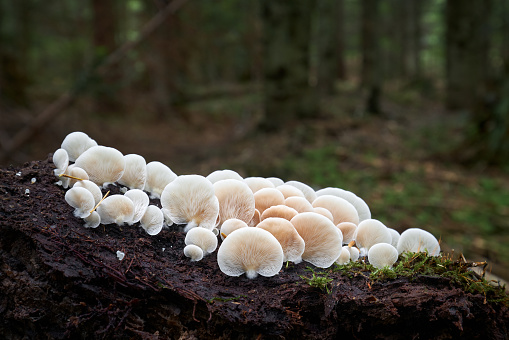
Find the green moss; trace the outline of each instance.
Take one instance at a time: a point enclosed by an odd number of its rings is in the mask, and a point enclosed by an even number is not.
[[[330,278],[328,278],[329,273],[327,272],[315,272],[313,268],[309,267],[306,267],[305,271],[309,271],[313,274],[312,275],[311,277],[307,277],[302,275],[299,275],[306,283],[313,287],[321,289],[322,291],[325,290],[328,294],[332,293],[329,287],[331,282],[334,280]]]

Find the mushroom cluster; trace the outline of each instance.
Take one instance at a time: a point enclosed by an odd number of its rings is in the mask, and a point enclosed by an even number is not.
[[[329,187],[315,191],[312,187],[297,181],[285,181],[276,177],[243,177],[233,170],[217,170],[205,177],[200,175],[177,175],[165,164],[155,161],[147,163],[142,156],[134,154],[125,155],[113,148],[100,145],[83,132],[73,132],[66,136],[61,146],[53,153],[54,174],[58,179],[57,184],[66,189],[65,200],[73,208],[75,217],[83,219],[85,228],[95,228],[102,224],[113,224],[140,227],[150,236],[158,235],[165,226],[176,225],[186,234],[183,254],[193,261],[199,261],[217,249],[218,268],[228,276],[239,276],[245,273],[250,280],[258,275],[273,276],[282,270],[284,262],[298,263],[304,261],[321,268],[326,268],[335,263],[341,265],[362,258],[377,268],[392,267],[402,252],[426,252],[432,256],[440,255],[440,244],[432,234],[419,228],[411,228],[401,234],[373,218],[366,202],[351,192],[338,188]],[[103,194],[111,184],[120,186],[120,194]],[[151,204],[150,198],[159,203]]]

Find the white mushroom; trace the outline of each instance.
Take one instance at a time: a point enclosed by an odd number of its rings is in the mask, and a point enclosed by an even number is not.
[[[255,213],[252,219],[248,224],[249,227],[256,227],[256,226],[261,220],[261,216],[260,212],[256,209],[255,208]]]
[[[321,268],[326,268],[332,265],[340,255],[342,248],[342,236],[341,232],[329,219],[324,216],[314,212],[307,212],[296,215],[291,221],[300,236],[304,239],[305,245],[305,249],[301,259]]]
[[[275,187],[276,187],[280,185],[283,185],[284,183],[285,182],[281,179],[277,177],[269,177],[265,179],[269,180],[274,186]]]
[[[347,246],[348,250],[350,253],[350,260],[354,262],[358,260],[359,258],[360,253],[358,248],[349,246]]]
[[[314,189],[312,188],[308,185],[304,183],[297,181],[291,180],[293,181],[288,181],[284,184],[293,186],[300,190],[304,195],[304,196],[309,203],[311,203],[315,200],[317,196]]]
[[[242,176],[241,176],[236,172],[232,170],[224,169],[226,170],[217,170],[209,174],[206,178],[214,184],[216,182],[222,180],[229,179],[233,179],[237,180],[242,181],[244,180]]]
[[[73,187],[82,187],[90,191],[92,194],[94,198],[94,205],[98,204],[102,197],[103,196],[101,190],[98,185],[89,180],[83,180],[81,181],[77,181],[74,185]]]
[[[277,239],[269,232],[260,228],[241,228],[232,232],[224,240],[219,248],[217,255],[217,260],[220,270],[227,275],[232,276],[241,276],[244,272],[249,279],[255,278],[258,274],[268,277],[278,274],[283,264],[283,250]]]
[[[342,198],[346,200],[354,206],[358,213],[359,217],[359,221],[363,221],[363,220],[371,218],[371,213],[369,207],[364,200],[353,193],[349,191],[338,188],[327,187],[329,188],[319,189],[316,193],[317,197],[325,195],[331,195],[336,196]]]
[[[266,219],[265,219],[257,225],[257,227],[268,231],[278,240],[282,247],[284,256],[283,260],[284,262],[289,261],[296,263],[300,263],[302,260],[301,256],[305,249],[305,243],[302,237],[298,233],[291,222],[283,218],[271,217]]]
[[[299,213],[296,210],[285,205],[275,205],[277,206],[273,206],[266,209],[261,216],[261,221],[262,221],[268,218],[283,218],[289,221]]]
[[[89,177],[87,173],[84,169],[80,168],[77,166],[71,166],[68,175],[72,176],[69,178],[68,185],[69,187],[73,187],[79,180],[77,179],[85,180],[89,180]]]
[[[156,235],[162,230],[164,219],[163,213],[160,208],[154,205],[149,205],[146,209],[144,214],[141,219],[140,222],[141,227],[150,235]]]
[[[120,179],[118,179],[118,183],[127,187],[130,189],[138,189],[142,190],[144,189],[147,177],[147,168],[145,159],[141,156],[136,154],[127,154],[129,155],[124,155],[125,167],[124,173]]]
[[[398,258],[398,252],[395,247],[388,243],[379,243],[374,245],[369,249],[368,254],[368,260],[371,265],[378,269],[382,269],[385,267],[392,267]]]
[[[76,160],[75,165],[85,170],[88,175],[90,180],[100,186],[106,186],[111,183],[113,183],[120,179],[125,169],[125,161],[121,152],[111,147],[99,146],[93,146],[82,153]]]
[[[94,207],[94,198],[91,192],[84,188],[78,187],[75,188],[73,187],[66,192],[65,197],[66,202],[71,206],[75,208],[74,213],[75,216],[81,218],[85,218],[89,216],[91,211]]]
[[[131,221],[134,215],[134,205],[131,199],[123,195],[117,194],[106,197],[97,208],[97,212],[98,212],[101,218],[101,224],[108,224],[115,223],[118,225],[122,225]]]
[[[263,214],[264,210],[272,206],[284,204],[285,199],[283,194],[278,190],[274,188],[263,188],[254,193],[255,204],[255,208],[259,211],[260,215]]]
[[[186,231],[198,226],[212,230],[215,226],[219,213],[219,203],[217,198],[214,193],[213,184],[203,176],[197,175],[183,175],[178,177],[166,186],[161,195],[161,202],[162,208],[166,209],[171,220],[177,224],[187,224],[184,230]]]
[[[273,183],[267,179],[260,177],[248,177],[244,179],[245,183],[250,187],[253,192],[254,193],[255,193],[259,190],[265,188],[273,188],[275,187]]]
[[[389,232],[391,233],[391,237],[392,239],[390,243],[392,245],[397,248],[398,243],[400,236],[399,232],[394,229],[390,228],[388,228]]]
[[[373,219],[369,219],[361,222],[357,227],[355,236],[355,240],[358,247],[364,248],[368,251],[374,245],[378,243],[391,243],[392,238],[390,233],[388,229],[384,224],[377,220]]]
[[[312,212],[314,212],[320,214],[324,216],[333,222],[334,220],[334,218],[332,214],[328,209],[320,207],[315,207]]]
[[[221,227],[221,239],[224,240],[225,236],[227,236],[232,232],[236,230],[241,228],[248,227],[247,223],[243,221],[238,219],[233,218],[225,221],[223,223]]]
[[[222,223],[227,220],[233,218],[239,219],[247,223],[251,221],[255,213],[255,201],[253,193],[247,184],[242,181],[234,179],[226,179],[224,180],[219,180],[213,184],[214,191],[219,203],[219,228],[221,228]]]
[[[214,252],[217,247],[218,242],[217,238],[211,230],[199,227],[197,227],[188,231],[185,238],[185,244],[188,245],[193,244],[199,247],[203,250],[204,255]]]
[[[294,209],[299,213],[306,212],[313,212],[314,210],[312,204],[308,202],[308,200],[302,197],[295,196],[291,196],[291,197],[286,198],[284,203],[285,205]]]
[[[200,261],[203,257],[203,250],[199,247],[193,244],[192,244],[185,246],[183,251],[185,256],[190,258],[192,262],[193,261]]]
[[[429,232],[419,228],[411,228],[404,231],[401,235],[398,242],[397,249],[399,254],[406,252],[426,252],[432,256],[438,256],[440,253],[440,245],[437,239]]]
[[[343,246],[339,257],[337,258],[335,262],[340,265],[344,265],[350,262],[350,252],[348,248],[348,246]]]
[[[282,193],[285,199],[289,197],[298,196],[296,197],[301,197],[305,198],[304,193],[299,189],[294,186],[286,184],[284,184],[277,187],[275,188],[278,190]]]
[[[351,222],[355,224],[359,224],[359,217],[357,211],[353,205],[346,200],[342,198],[336,196],[330,195],[324,195],[316,198],[312,205],[316,208],[316,207],[320,207],[325,208],[331,212],[334,220],[334,224],[336,225],[342,222]]]
[[[99,226],[101,222],[101,220],[99,214],[95,211],[93,211],[90,215],[84,218],[84,220],[86,223],[85,222],[84,227],[89,228],[95,228]]]
[[[69,158],[66,150],[61,148],[54,152],[52,159],[53,162],[56,167],[56,169],[54,169],[54,174],[57,176],[63,174],[67,168],[69,164]]]
[[[84,152],[90,148],[98,144],[86,134],[82,132],[72,132],[65,137],[61,145],[61,148],[66,150],[68,154],[70,161],[74,161]]]
[[[169,211],[167,209],[163,208],[161,210],[163,214],[164,218],[164,225],[166,226],[170,226],[174,224],[174,223],[171,219],[169,215]]]
[[[349,244],[353,239],[354,241],[355,234],[357,227],[358,226],[353,223],[349,222],[342,222],[337,225],[337,227],[341,230],[343,237],[343,244]]]
[[[150,192],[152,198],[161,198],[162,193],[166,186],[177,178],[177,176],[169,167],[162,163],[157,161],[153,161],[146,164],[147,176],[144,190]]]
[[[130,189],[123,195],[129,198],[133,202],[134,208],[134,214],[132,220],[127,224],[131,225],[140,221],[144,215],[150,202],[148,195],[142,190],[138,189]]]

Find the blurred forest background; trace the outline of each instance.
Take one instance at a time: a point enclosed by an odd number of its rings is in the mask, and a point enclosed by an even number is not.
[[[287,180],[298,180],[317,188],[336,186],[354,192],[369,204],[373,217],[400,231],[410,227],[421,227],[441,238],[444,250],[464,253],[469,260],[488,260],[494,273],[509,279],[509,2],[505,0],[294,0],[207,1],[203,0],[98,0],[80,1],[0,0],[0,163],[4,166],[42,159],[58,148],[66,134],[79,130],[87,133],[100,144],[117,148],[125,154],[138,152],[148,161],[161,160],[178,174],[196,173],[205,175],[217,169],[231,168],[244,176],[275,176]]]

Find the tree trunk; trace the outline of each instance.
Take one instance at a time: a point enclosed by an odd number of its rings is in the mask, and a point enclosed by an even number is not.
[[[286,1],[282,0],[262,0],[262,14],[264,25],[264,90],[265,112],[263,120],[260,125],[261,129],[275,130],[295,119],[314,117],[318,111],[318,105],[316,91],[309,83],[310,48],[311,32],[311,17],[316,4],[315,0]]]
[[[317,83],[321,93],[330,94],[334,93],[334,88],[336,77],[338,73],[337,69],[338,65],[338,37],[339,33],[338,29],[339,23],[337,4],[336,0],[324,0],[318,2],[316,8],[316,14],[314,20],[316,20],[316,29],[314,43],[318,45],[317,73],[318,78]]]

